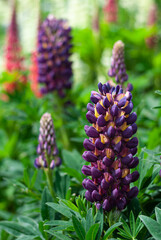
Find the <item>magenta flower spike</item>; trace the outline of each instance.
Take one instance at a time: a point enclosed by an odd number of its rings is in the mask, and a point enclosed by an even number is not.
[[[156,4],[153,3],[150,8],[148,16],[147,25],[150,28],[154,26],[156,24],[157,20],[157,8]],[[151,36],[146,39],[146,43],[148,47],[152,49],[153,48],[154,48],[157,42],[157,36],[154,34],[151,35]]]
[[[130,200],[137,196],[139,188],[135,187],[130,188],[130,183],[135,182],[139,177],[139,173],[136,171],[130,174],[130,170],[134,168],[138,165],[139,161],[135,155],[137,151],[138,139],[134,135],[137,130],[137,126],[135,122],[137,118],[136,113],[131,111],[133,110],[132,95],[129,91],[123,92],[122,87],[118,85],[115,88],[108,83],[104,84],[98,83],[99,92],[91,91],[91,100],[93,104],[88,103],[87,108],[88,111],[86,115],[87,119],[91,125],[91,126],[86,125],[84,129],[88,137],[83,144],[86,150],[83,154],[83,159],[91,165],[84,165],[82,168],[82,173],[91,178],[85,178],[82,184],[86,191],[85,196],[88,201],[95,202],[98,207],[102,206],[105,211],[109,211],[115,208],[119,210],[123,210],[126,207]]]
[[[61,98],[65,95],[65,89],[71,88],[72,82],[71,84],[72,70],[72,63],[69,59],[71,53],[70,51],[72,46],[71,43],[71,29],[68,25],[66,20],[58,20],[50,14],[46,19],[40,26],[38,36],[38,75],[38,81],[45,86],[41,88],[42,95],[56,90]]]
[[[40,126],[39,143],[37,148],[38,158],[35,159],[35,163],[34,164],[36,168],[48,168],[52,169],[56,166],[59,166],[61,163],[61,159],[56,155],[58,155],[58,151],[56,143],[54,128],[53,121],[51,115],[48,113],[46,113],[41,117],[40,122]]]
[[[104,8],[104,10],[105,20],[109,23],[115,23],[117,22],[118,14],[118,9],[117,0],[106,0],[106,4]]]

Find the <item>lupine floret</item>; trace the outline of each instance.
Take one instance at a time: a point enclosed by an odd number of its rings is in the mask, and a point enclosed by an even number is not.
[[[53,169],[55,166],[59,166],[61,163],[61,159],[57,156],[58,154],[58,148],[57,148],[55,135],[53,121],[51,116],[49,113],[45,113],[41,118],[40,123],[40,131],[38,141],[39,139],[39,143],[37,148],[38,158],[35,159],[35,167],[38,168],[49,168]]]
[[[86,116],[88,121],[93,125],[91,126],[86,125],[84,129],[89,139],[85,139],[83,144],[86,150],[83,154],[83,159],[92,165],[84,165],[82,168],[82,172],[87,176],[91,176],[91,179],[84,179],[83,186],[86,190],[85,196],[88,201],[95,202],[97,207],[102,206],[105,211],[109,211],[115,207],[119,210],[123,210],[131,199],[137,196],[138,192],[138,188],[134,187],[130,189],[130,183],[135,182],[139,177],[139,173],[135,170],[132,174],[129,170],[134,168],[138,165],[139,161],[135,155],[137,151],[138,139],[132,136],[137,132],[137,126],[135,123],[137,116],[135,112],[132,112],[133,107],[132,100],[132,94],[128,91],[124,93],[121,86],[112,87],[109,83],[103,84],[98,83],[99,92],[93,91],[91,93],[91,100],[93,104],[88,103],[87,108],[88,111]]]

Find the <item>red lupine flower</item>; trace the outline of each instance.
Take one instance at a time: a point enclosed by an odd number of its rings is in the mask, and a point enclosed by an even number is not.
[[[118,11],[117,0],[107,0],[106,3],[105,7],[104,8],[104,12],[106,21],[110,23],[116,23],[117,21],[117,15]]]
[[[157,6],[154,4],[153,4],[150,9],[149,11],[147,25],[149,28],[153,27],[155,25],[157,21]],[[157,40],[157,36],[154,34],[151,35],[151,36],[146,39],[146,43],[149,48],[154,48],[156,44]]]
[[[5,90],[9,93],[13,93],[18,86],[18,82],[17,79],[22,83],[26,83],[26,77],[20,73],[24,70],[23,63],[23,59],[21,55],[21,49],[19,39],[17,22],[16,17],[16,6],[14,3],[13,7],[10,25],[9,26],[7,34],[7,40],[5,50],[5,67],[6,71],[11,72],[9,73],[17,72],[15,82],[9,83],[5,83],[4,86]]]
[[[30,70],[30,76],[31,84],[31,88],[35,95],[35,96],[40,97],[42,96],[41,92],[39,91],[38,82],[38,68],[37,55],[36,51],[32,53],[31,60],[32,64]]]

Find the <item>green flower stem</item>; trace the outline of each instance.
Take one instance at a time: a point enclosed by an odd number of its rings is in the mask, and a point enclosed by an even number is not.
[[[45,169],[44,170],[46,177],[49,189],[50,192],[53,198],[54,202],[58,202],[57,197],[56,199],[56,195],[53,189],[52,173],[52,170],[49,168]]]
[[[118,210],[113,210],[106,214],[105,216],[105,222],[107,219],[108,225],[109,223],[109,228],[116,223],[117,223],[120,217],[121,212]],[[113,236],[113,234],[112,234],[106,239],[111,239]]]
[[[63,118],[64,117],[61,117],[61,125],[59,129],[61,134],[61,138],[63,143],[64,148],[66,149],[70,149],[70,145],[68,135],[66,130],[64,126],[65,126],[65,124]],[[58,95],[55,94],[55,101],[56,105],[54,106],[58,116],[61,116],[63,115],[64,111],[64,104],[65,100],[64,99],[60,99]]]

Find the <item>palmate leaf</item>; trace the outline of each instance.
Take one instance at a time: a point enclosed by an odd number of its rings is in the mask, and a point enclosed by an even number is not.
[[[127,236],[132,237],[131,231],[128,225],[125,221],[126,220],[122,219],[123,225],[123,227],[127,235]]]
[[[129,225],[124,221],[126,220],[122,219],[121,220],[123,224],[123,229],[119,228],[119,232],[118,234],[125,238],[130,239],[135,239],[143,227],[144,226],[140,219],[139,218],[139,214],[136,220],[135,222],[135,218],[133,213],[131,210],[129,218]]]
[[[126,239],[131,239],[131,236],[130,236],[126,233],[127,232],[120,228],[117,230],[119,230],[118,234]]]
[[[79,220],[74,216],[72,216],[72,220],[75,231],[80,240],[85,240],[85,230],[83,226]]]

